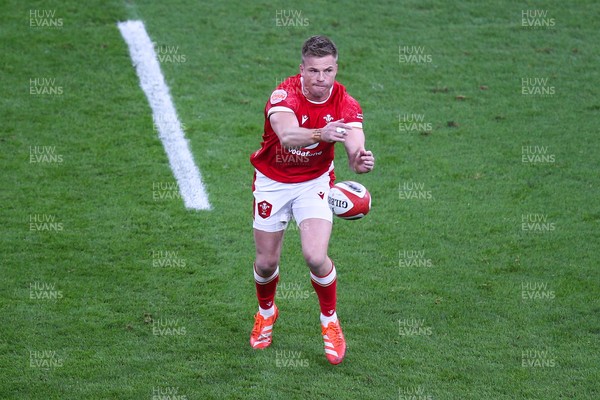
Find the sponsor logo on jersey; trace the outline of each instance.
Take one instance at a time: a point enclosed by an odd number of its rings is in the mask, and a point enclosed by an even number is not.
[[[286,99],[287,97],[287,93],[284,89],[279,89],[272,92],[270,99],[271,104],[276,104]]]
[[[321,191],[321,192],[318,193],[318,196],[322,199],[324,199],[324,195],[325,193]]]
[[[356,117],[357,119],[361,119],[362,121],[363,117],[363,114],[361,113],[357,113]]]
[[[307,115],[303,115],[302,118],[301,125],[302,125],[308,120],[308,116]]]
[[[295,155],[305,157],[310,157],[319,156],[323,154],[323,151],[314,152],[306,151],[313,149],[317,147],[319,143],[315,143],[315,144],[305,147],[298,147],[300,146],[292,147],[285,147],[286,152]]]

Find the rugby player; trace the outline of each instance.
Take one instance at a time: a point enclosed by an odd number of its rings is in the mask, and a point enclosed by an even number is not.
[[[259,307],[251,334],[250,343],[254,349],[264,349],[272,343],[273,328],[280,312],[274,302],[279,275],[279,264],[285,228],[293,217],[299,228],[303,256],[310,271],[311,282],[316,292],[320,307],[320,320],[326,358],[332,364],[341,364],[346,352],[346,343],[336,311],[336,292],[337,288],[336,269],[328,254],[328,246],[332,228],[332,214],[327,201],[328,191],[335,181],[334,166],[334,145],[339,142],[343,144],[347,153],[350,170],[359,174],[371,172],[376,162],[371,151],[365,150],[365,138],[363,130],[363,115],[359,103],[347,93],[345,87],[336,81],[338,52],[335,44],[326,36],[312,36],[302,46],[299,74],[289,77],[274,90],[266,104],[264,112],[265,120],[261,146],[250,158],[255,170],[253,186],[254,204],[254,237],[256,250],[254,273],[257,298]]]

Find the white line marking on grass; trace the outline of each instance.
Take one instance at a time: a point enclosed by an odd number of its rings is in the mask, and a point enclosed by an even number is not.
[[[183,131],[170,95],[169,89],[164,80],[153,44],[148,35],[142,21],[128,21],[118,23],[118,27],[129,48],[131,58],[140,80],[140,85],[145,93],[153,113],[153,118],[155,123],[175,177],[186,208],[200,210],[210,210],[210,205],[200,172],[195,163]]]

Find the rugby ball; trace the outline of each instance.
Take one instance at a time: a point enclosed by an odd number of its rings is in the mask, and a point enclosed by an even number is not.
[[[328,204],[334,215],[343,219],[352,220],[359,219],[367,215],[371,207],[371,196],[365,186],[357,182],[351,181],[344,181],[335,184],[329,191],[328,200]]]

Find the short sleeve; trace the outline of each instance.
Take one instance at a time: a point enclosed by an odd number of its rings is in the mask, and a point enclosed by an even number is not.
[[[287,112],[296,113],[296,105],[297,103],[290,94],[289,91],[282,88],[279,88],[273,91],[266,106],[266,115],[268,119],[271,115],[276,112]]]
[[[346,95],[343,104],[343,110],[342,115],[346,124],[359,128],[363,128],[363,115],[362,110],[360,105],[354,98],[347,94]]]

